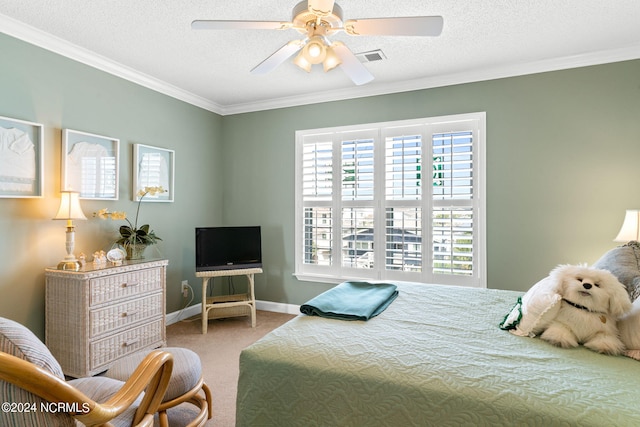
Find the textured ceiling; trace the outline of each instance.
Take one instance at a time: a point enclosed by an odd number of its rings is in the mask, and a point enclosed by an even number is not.
[[[330,38],[344,42],[355,53],[381,49],[388,59],[365,64],[376,80],[357,88],[339,68],[325,74],[320,67],[307,74],[288,61],[269,74],[251,75],[250,70],[289,40],[302,38],[296,31],[254,30],[192,31],[189,24],[196,19],[289,20],[297,0],[185,0],[181,1],[131,0],[90,1],[84,0],[0,0],[0,31],[130,79],[222,114],[385,93],[622,60],[640,58],[640,0],[386,0],[338,1],[344,12],[344,19],[430,15],[443,15],[444,27],[441,37],[349,36],[341,32]]]

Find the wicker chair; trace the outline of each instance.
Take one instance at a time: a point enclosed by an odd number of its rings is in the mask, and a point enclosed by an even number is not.
[[[190,419],[186,427],[199,427],[204,425],[208,419],[212,419],[212,398],[210,390],[203,378],[201,361],[197,353],[185,348],[167,347],[162,350],[172,354],[174,362],[172,376],[168,388],[158,409],[159,427],[169,427],[169,419],[167,411],[184,403],[189,403],[197,408],[197,414]],[[117,360],[103,376],[122,381],[131,376],[131,374],[146,355],[146,352],[138,352]]]
[[[158,350],[148,353],[125,382],[98,376],[65,381],[61,367],[43,343],[27,328],[11,320],[0,318],[0,396],[3,406],[0,416],[0,426],[76,426],[78,422],[88,426],[100,425],[115,426],[153,426],[154,415],[158,410],[168,387],[173,366],[173,357],[170,353]]]

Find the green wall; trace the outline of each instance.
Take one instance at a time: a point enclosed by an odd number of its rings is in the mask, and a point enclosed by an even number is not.
[[[131,201],[132,145],[138,143],[176,150],[175,203],[143,203],[140,219],[151,224],[164,241],[146,254],[168,258],[167,313],[181,309],[180,281],[187,278],[198,295],[201,281],[194,276],[194,226],[258,224],[263,227],[264,274],[256,276],[257,299],[299,305],[331,286],[327,284],[300,282],[294,276],[294,136],[295,130],[481,111],[487,112],[487,231],[488,287],[526,290],[558,263],[591,263],[612,246],[626,208],[640,208],[635,182],[640,182],[640,60],[389,95],[227,116],[223,117],[1,34],[3,64],[0,68],[0,115],[44,124],[45,179],[44,198],[34,199],[0,198],[0,232],[4,239],[0,247],[0,315],[24,323],[42,337],[44,329],[44,267],[55,265],[64,255],[64,223],[51,220],[59,204],[61,129],[69,128],[121,139],[119,201],[81,201],[89,220],[76,222],[76,251],[88,253],[111,246],[120,224],[91,218],[92,212],[104,207],[133,214],[136,204]]]
[[[295,130],[483,111],[487,113],[487,235],[488,288],[526,290],[560,263],[593,263],[607,250],[616,245],[612,240],[621,226],[625,208],[640,208],[639,190],[636,185],[640,180],[640,60],[381,96],[237,115],[224,118],[223,139],[230,142],[223,147],[225,185],[223,191],[224,223],[259,224],[264,227],[263,246],[266,273],[255,278],[258,299],[301,304],[330,285],[300,282],[294,276],[294,134]]]
[[[81,200],[81,204],[88,221],[76,221],[76,253],[92,254],[95,250],[108,249],[116,237],[121,222],[103,221],[92,217],[92,213],[104,207],[114,210],[124,210],[131,216],[135,215],[136,203],[132,201],[132,145],[138,143],[175,150],[175,203],[142,203],[140,220],[150,224],[164,240],[158,245],[147,250],[147,257],[161,256],[169,260],[167,279],[167,312],[179,311],[182,301],[179,282],[187,278],[197,292],[200,288],[194,272],[194,226],[199,225],[220,225],[222,217],[221,201],[221,138],[222,118],[217,115],[42,49],[0,34],[0,51],[3,57],[0,69],[0,115],[44,124],[44,197],[31,199],[0,198],[0,278],[0,315],[24,323],[42,338],[44,334],[44,267],[56,265],[65,255],[65,222],[51,220],[59,204],[60,177],[61,129],[68,128],[120,139],[120,184],[118,201]]]

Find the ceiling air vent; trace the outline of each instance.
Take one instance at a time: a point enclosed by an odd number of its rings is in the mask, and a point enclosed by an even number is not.
[[[371,51],[365,52],[355,54],[356,57],[363,63],[378,61],[386,59],[386,57],[383,52],[379,49]]]

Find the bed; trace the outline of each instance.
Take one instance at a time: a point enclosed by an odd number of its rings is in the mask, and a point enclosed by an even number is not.
[[[522,292],[399,282],[397,299],[381,314],[367,321],[349,321],[299,315],[241,352],[237,400],[236,426],[271,426],[548,426],[640,426],[640,362],[621,356],[605,356],[583,348],[560,349],[538,339],[512,335],[498,326]]]

